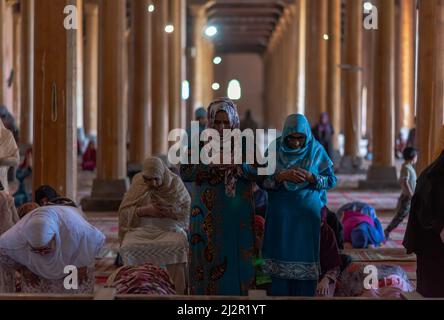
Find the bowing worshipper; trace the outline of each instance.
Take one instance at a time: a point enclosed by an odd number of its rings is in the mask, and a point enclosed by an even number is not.
[[[384,234],[381,222],[379,220],[373,207],[365,203],[353,202],[343,206],[338,210],[338,214],[341,218],[344,229],[344,241],[351,244],[353,248],[362,249],[380,247],[385,240]]]
[[[95,258],[105,243],[105,236],[97,229],[85,220],[76,208],[64,206],[48,206],[38,208],[27,214],[9,230],[0,237],[0,292],[15,292],[14,274],[16,270],[21,273],[21,293],[70,294],[93,294],[95,281],[94,270]],[[71,289],[65,288],[65,266],[75,266],[77,270],[77,282],[73,279],[70,283],[75,286]]]
[[[335,234],[333,230],[329,225],[327,221],[327,211],[323,210],[321,214],[320,250],[320,259],[321,273],[317,287],[316,294],[318,296],[333,297],[335,292],[336,283],[341,271],[342,260],[340,256]]]
[[[191,295],[247,295],[249,289],[253,288],[255,284],[254,262],[255,258],[254,205],[252,182],[244,178],[241,167],[237,165],[203,164],[197,164],[181,165],[181,175],[184,181],[192,183],[192,203],[190,223],[190,259],[189,278]],[[224,129],[239,129],[240,123],[237,108],[229,98],[221,98],[212,102],[208,109],[208,128],[214,129],[219,133],[220,139],[224,141]]]
[[[273,156],[273,150],[276,150],[276,169],[274,174],[265,178],[258,177],[259,184],[268,191],[269,207],[266,221],[264,243],[263,247],[264,271],[272,275],[272,294],[276,296],[315,296],[318,280],[321,273],[319,256],[321,221],[321,210],[327,203],[326,191],[336,186],[336,179],[333,169],[333,164],[322,145],[313,137],[309,123],[305,116],[298,114],[293,114],[286,119],[282,136],[275,140],[269,148],[269,156]],[[243,165],[244,172],[249,176],[254,176],[258,174],[253,166]]]
[[[26,215],[30,213],[34,210],[40,207],[37,203],[33,202],[28,202],[19,207],[17,210],[18,217],[21,219]]]
[[[4,191],[0,191],[0,236],[4,233],[17,223],[19,221],[19,217],[16,210],[14,203],[14,199],[10,195]]]
[[[155,295],[175,295],[176,293],[174,286],[167,271],[162,268],[149,263],[139,266],[123,266],[118,269],[108,278],[106,286],[111,287],[116,289],[116,294],[132,294]]]
[[[186,268],[188,256],[188,245],[187,232],[189,224],[190,204],[190,197],[180,177],[171,172],[160,158],[147,158],[143,166],[143,171],[134,176],[130,189],[126,194],[119,209],[119,231],[120,249],[119,253],[125,266],[135,266],[150,263],[160,266],[166,266],[174,283],[177,293],[182,295],[186,291]]]
[[[40,206],[57,205],[77,207],[74,201],[68,198],[64,197],[57,193],[55,189],[48,185],[43,185],[38,188],[35,192],[35,199],[36,203]],[[81,212],[83,216],[83,211],[78,211]]]
[[[10,130],[6,128],[2,117],[2,121],[0,121],[0,182],[7,193],[9,191],[8,180],[8,172],[9,168],[18,165],[20,160],[19,151],[15,140],[13,135]]]
[[[444,298],[444,292],[444,195],[444,151],[442,151],[441,156],[421,173],[417,182],[417,186],[412,200],[409,218],[403,245],[407,249],[407,253],[415,253],[417,256],[417,291],[426,298]]]

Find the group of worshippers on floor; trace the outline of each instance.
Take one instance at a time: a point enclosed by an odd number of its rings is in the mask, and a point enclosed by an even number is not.
[[[272,296],[331,296],[363,293],[363,281],[354,274],[364,275],[362,268],[351,263],[350,257],[341,253],[345,240],[361,248],[381,246],[384,235],[374,210],[366,204],[354,203],[342,207],[337,214],[327,208],[327,191],[337,185],[333,165],[324,147],[314,138],[308,120],[301,113],[287,116],[281,136],[271,143],[276,152],[276,169],[274,175],[259,175],[257,164],[226,165],[214,164],[182,164],[176,174],[161,158],[151,157],[145,161],[142,171],[134,176],[129,190],[125,195],[119,210],[119,255],[116,262],[123,266],[109,278],[108,285],[118,287],[121,293],[157,293],[162,285],[164,294],[219,295],[243,296],[251,289],[263,288]],[[59,196],[50,186],[44,186],[35,193],[37,204],[29,203],[19,208],[17,215],[10,197],[4,192],[0,193],[5,211],[14,212],[6,219],[2,211],[0,245],[0,292],[15,292],[19,283],[21,292],[71,292],[64,287],[64,266],[73,265],[79,269],[79,292],[93,291],[94,261],[106,241],[104,235],[88,222],[73,202]],[[421,175],[413,201],[405,243],[408,251],[418,253],[418,291],[427,297],[444,296],[444,277],[440,274],[444,267],[444,223],[441,179],[444,174],[444,154]],[[223,130],[240,128],[237,107],[230,99],[220,98],[209,104],[207,117],[202,109],[198,113],[202,128],[215,128],[223,137]],[[395,279],[402,290],[411,290],[405,272],[398,267],[380,272]],[[341,277],[360,280],[353,284],[340,281]],[[17,270],[22,281],[17,282]]]

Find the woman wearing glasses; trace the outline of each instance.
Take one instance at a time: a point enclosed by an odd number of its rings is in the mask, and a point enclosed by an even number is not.
[[[286,119],[282,136],[273,142],[269,149],[276,158],[276,170],[274,174],[265,178],[257,177],[259,184],[268,191],[269,202],[262,253],[264,260],[263,270],[272,276],[272,294],[276,296],[314,296],[316,292],[317,282],[320,276],[320,251],[321,209],[327,204],[326,190],[333,188],[336,184],[336,178],[333,171],[333,164],[322,145],[314,139],[307,118],[300,114],[292,114]],[[245,165],[243,169],[253,175],[257,175],[254,168]]]
[[[105,237],[101,232],[85,220],[76,208],[65,206],[45,206],[33,210],[27,214],[15,225],[0,237],[0,292],[15,292],[14,274],[16,270],[22,273],[21,292],[26,293],[71,294],[92,294],[94,289],[94,264],[96,256],[104,245]],[[76,278],[73,271],[66,272],[66,266],[74,266],[78,272]],[[72,286],[72,290],[66,287],[65,278],[69,275],[73,276],[69,282]]]

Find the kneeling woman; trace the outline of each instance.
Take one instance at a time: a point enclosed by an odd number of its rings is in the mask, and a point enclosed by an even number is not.
[[[288,116],[284,126],[283,135],[274,142],[276,149],[276,173],[263,181],[263,187],[269,190],[269,210],[266,223],[263,249],[264,271],[272,275],[272,294],[276,296],[314,296],[320,272],[319,250],[320,246],[321,208],[327,203],[326,191],[336,185],[336,178],[333,171],[333,165],[324,148],[313,138],[309,124],[305,116],[298,114]]]
[[[161,159],[152,157],[146,160],[142,172],[134,176],[132,184],[119,209],[119,238],[121,243],[120,252],[125,266],[135,266],[150,263],[160,266],[166,266],[175,285],[177,293],[182,295],[185,291],[186,267],[188,256],[188,243],[186,230],[189,224],[190,205],[191,199],[181,179],[169,170]]]
[[[15,292],[15,270],[20,271],[22,276],[21,289],[22,293],[73,294],[92,294],[94,290],[94,266],[95,258],[104,244],[105,236],[97,229],[85,220],[78,209],[65,206],[46,206],[34,210],[25,216],[15,225],[0,237],[0,292]],[[77,266],[78,276],[77,289],[67,290],[64,285],[65,273],[65,266]]]

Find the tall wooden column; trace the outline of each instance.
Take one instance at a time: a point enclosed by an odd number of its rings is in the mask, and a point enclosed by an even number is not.
[[[0,77],[1,75],[0,84],[0,105],[5,105],[12,113],[13,101],[13,87],[10,81],[13,69],[13,8],[4,0],[0,1]]]
[[[327,111],[330,117],[331,122],[335,131],[333,139],[333,144],[334,150],[338,150],[339,146],[338,135],[340,131],[341,103],[341,71],[340,67],[341,61],[341,0],[328,0],[328,33],[329,37],[328,44],[328,57],[327,64],[328,68],[327,87]]]
[[[168,36],[169,74],[170,83],[169,100],[169,130],[175,129],[182,126],[182,120],[184,116],[184,104],[181,92],[182,83],[185,79],[184,58],[184,45],[183,38],[184,22],[186,18],[186,15],[184,10],[185,4],[184,0],[169,0],[168,4],[169,10],[169,21],[174,27],[174,32]]]
[[[85,3],[85,20],[86,31],[85,29],[86,40],[84,50],[84,94],[83,117],[83,123],[85,134],[88,136],[97,136],[97,123],[98,101],[98,78],[99,32],[99,8],[97,4],[91,3]]]
[[[33,125],[34,103],[34,52],[34,6],[35,0],[23,0],[19,3],[21,7],[22,21],[21,70],[21,102],[20,125],[20,143],[23,145],[31,145],[33,140]]]
[[[152,16],[154,13],[148,13],[147,8],[151,1],[149,0],[132,0],[132,39],[134,47],[133,52],[133,67],[136,72],[133,72],[132,91],[133,101],[129,131],[130,137],[129,163],[133,165],[141,165],[146,158],[151,154],[152,133],[151,94],[151,30]]]
[[[154,0],[155,10],[153,13],[152,38],[152,45],[153,49],[152,54],[152,112],[153,116],[152,131],[153,129],[152,150],[153,154],[166,154],[168,150],[168,128],[169,124],[168,93],[168,85],[169,81],[168,72],[168,51],[167,34],[164,27],[167,25],[168,7],[168,1],[162,0]]]
[[[33,175],[33,189],[47,183],[55,188],[59,193],[75,199],[77,178],[76,145],[76,121],[77,89],[76,74],[78,69],[77,50],[78,30],[65,30],[64,25],[64,6],[69,5],[75,5],[78,9],[78,22],[80,26],[82,16],[80,0],[39,0],[35,7],[35,55],[34,86],[35,90],[34,109],[34,143],[33,154],[34,158]]]
[[[112,211],[117,210],[128,187],[127,176],[126,156],[127,152],[126,143],[127,132],[126,77],[127,66],[125,53],[126,7],[124,1],[117,1],[99,0],[99,57],[99,87],[98,132],[98,148],[97,177],[94,181],[91,197],[83,199],[82,204],[84,210],[91,211]]]
[[[444,115],[443,111],[444,107],[444,32],[444,1],[440,0],[423,0],[419,2],[419,39],[418,94],[417,117],[417,143],[419,150],[419,159],[417,167],[418,173],[424,169],[435,160],[438,155],[443,151],[444,131],[443,132]]]
[[[412,128],[414,125],[414,111],[415,75],[415,62],[416,28],[416,0],[404,0],[399,2],[400,12],[400,47],[402,55],[399,57],[400,61],[400,111],[400,128]]]
[[[322,0],[309,0],[307,3],[307,52],[306,61],[307,67],[306,98],[306,108],[305,113],[312,126],[317,122],[321,113],[327,111],[326,103],[327,83],[327,42],[324,38],[324,35],[327,34],[328,20],[328,1]]]
[[[307,30],[307,0],[299,0],[297,4],[297,15],[298,19],[297,24],[297,50],[298,54],[297,61],[297,85],[296,89],[297,105],[297,113],[305,113],[305,105],[306,97],[305,93],[306,75],[306,59],[307,43],[306,39],[307,35],[306,28]]]
[[[368,173],[367,180],[360,185],[363,187],[383,188],[388,187],[399,188],[396,169],[394,165],[394,152],[395,108],[394,104],[395,80],[394,76],[395,66],[395,0],[380,0],[376,2],[379,13],[379,29],[376,35],[376,46],[374,84],[375,82],[375,94],[373,126],[373,161]]]
[[[194,30],[195,56],[195,65],[193,85],[193,100],[194,110],[202,106],[207,107],[213,99],[213,91],[211,87],[214,80],[214,70],[213,65],[214,47],[210,39],[206,38],[205,31],[207,19],[205,13],[205,7],[193,5],[191,8],[191,12],[194,20]]]
[[[344,87],[344,102],[345,128],[345,134],[344,157],[341,162],[341,169],[344,171],[350,171],[359,170],[361,165],[359,149],[361,134],[361,120],[362,68],[362,38],[363,22],[362,18],[363,10],[361,1],[351,0],[346,0],[346,7],[347,12],[346,19],[345,45],[343,71]]]
[[[13,84],[13,103],[12,110],[14,115],[17,120],[17,125],[20,126],[21,96],[21,78],[22,74],[21,67],[21,48],[22,26],[20,8],[19,2],[13,5],[13,64],[14,75]]]

